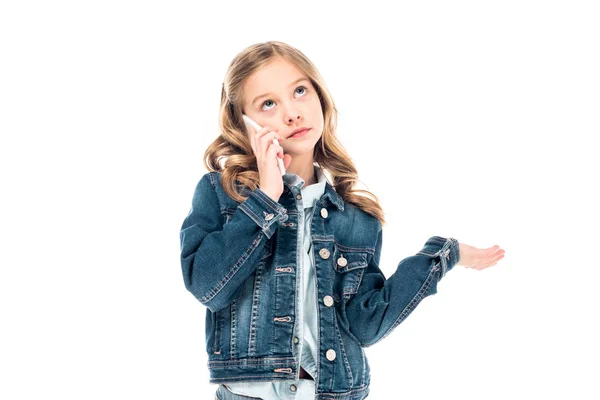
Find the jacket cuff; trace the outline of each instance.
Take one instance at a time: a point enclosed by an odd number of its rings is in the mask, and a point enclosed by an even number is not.
[[[427,240],[422,250],[417,253],[418,254],[424,255],[434,259],[439,259],[441,266],[442,273],[441,271],[440,279],[459,262],[460,258],[459,242],[453,238],[445,238],[437,236],[433,236]]]
[[[252,191],[247,199],[242,203],[238,207],[254,221],[258,225],[262,228],[264,234],[270,239],[280,222],[285,222],[288,218],[287,209],[277,202],[276,202],[263,191],[259,188]]]

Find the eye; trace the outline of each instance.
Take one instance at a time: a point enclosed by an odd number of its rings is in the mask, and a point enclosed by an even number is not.
[[[296,90],[299,89],[303,89],[304,92],[306,92],[306,88],[303,86],[298,86],[300,87],[296,88]]]
[[[303,86],[300,86],[295,89],[295,93],[297,93],[298,89],[300,89],[302,90],[300,98],[306,94],[307,88]],[[267,103],[273,103],[273,101],[269,99],[262,103],[262,109],[265,110],[264,107]],[[268,108],[267,111],[271,109],[272,108]]]
[[[265,100],[267,101],[263,102],[263,106],[268,103],[273,101],[271,100]]]

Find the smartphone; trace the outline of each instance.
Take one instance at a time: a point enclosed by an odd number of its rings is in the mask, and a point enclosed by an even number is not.
[[[253,127],[257,132],[261,130],[263,128],[262,127],[246,115],[242,113],[242,116],[245,122]],[[284,160],[278,157],[277,158],[279,167],[282,177],[286,173],[283,161]],[[274,138],[273,141],[274,144],[279,145],[277,138]]]

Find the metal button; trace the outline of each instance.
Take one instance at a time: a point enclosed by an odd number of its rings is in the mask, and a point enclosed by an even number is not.
[[[290,390],[293,392],[295,392],[297,389],[297,387],[293,384],[290,386]]]
[[[268,221],[272,219],[273,219],[274,215],[275,214],[270,213],[272,214],[267,214],[265,217],[266,220]]]
[[[334,303],[333,298],[331,296],[327,295],[328,296],[325,296],[323,300],[325,305],[328,307],[331,307]]]
[[[302,196],[303,195],[300,194],[296,195],[296,199],[300,200],[301,198],[302,200]]]
[[[298,337],[294,337],[293,342],[295,343],[293,344],[298,344],[299,342],[299,341]]]
[[[337,262],[338,265],[342,267],[346,266],[347,264],[347,259],[344,258],[342,254],[338,259]]]
[[[336,352],[332,349],[329,349],[326,353],[326,358],[330,361],[331,361],[335,360],[336,356]]]
[[[328,259],[330,255],[330,251],[325,248],[323,248],[319,251],[319,255],[324,259]]]
[[[320,210],[321,215],[323,218],[327,218],[328,216],[328,212],[326,208],[321,208],[321,212]]]

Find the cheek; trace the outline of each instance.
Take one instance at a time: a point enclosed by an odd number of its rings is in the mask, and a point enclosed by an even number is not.
[[[311,114],[315,116],[316,117],[320,117],[320,120],[323,120],[323,113],[320,102],[317,97],[317,99],[316,100],[311,102],[310,106]]]

